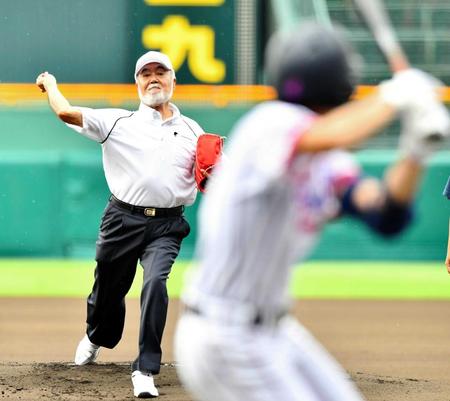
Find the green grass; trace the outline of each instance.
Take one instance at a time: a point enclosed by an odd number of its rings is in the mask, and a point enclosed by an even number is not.
[[[28,296],[47,297],[86,297],[91,290],[94,278],[95,261],[77,260],[39,259],[0,259],[0,296],[7,296],[24,297]],[[177,297],[181,290],[184,274],[189,262],[177,262],[173,268],[168,283],[170,297]],[[130,297],[139,297],[140,289],[142,282],[142,268],[138,267],[136,276],[132,287],[129,293]]]
[[[291,294],[297,298],[368,299],[450,299],[450,278],[443,263],[423,262],[370,262],[366,261],[338,262],[309,262],[294,271],[291,283]],[[89,294],[93,281],[94,261],[42,259],[0,259],[0,297],[85,297]],[[191,263],[187,261],[178,261],[173,268],[168,283],[169,297],[178,297],[182,289],[184,277]],[[142,269],[138,268],[135,281],[130,291],[129,296],[138,298],[142,281]]]
[[[295,297],[313,298],[326,298],[359,299],[363,298],[380,299],[450,299],[450,277],[443,263],[431,262],[376,262],[360,261],[340,262],[310,262],[303,267],[295,270],[290,291]]]

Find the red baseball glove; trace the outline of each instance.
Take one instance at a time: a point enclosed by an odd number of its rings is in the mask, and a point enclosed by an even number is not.
[[[195,170],[195,179],[197,184],[197,188],[202,192],[204,192],[208,177],[219,160],[222,153],[224,138],[215,134],[205,133],[198,138],[196,153]]]

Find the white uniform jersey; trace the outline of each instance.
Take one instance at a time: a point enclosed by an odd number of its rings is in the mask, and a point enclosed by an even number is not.
[[[200,211],[200,236],[198,242],[198,257],[200,265],[184,295],[187,304],[202,304],[215,300],[250,305],[260,311],[284,309],[288,304],[287,291],[291,267],[296,261],[307,256],[313,246],[324,223],[333,218],[340,212],[340,204],[336,193],[359,176],[359,167],[348,153],[338,150],[313,154],[302,154],[294,157],[294,148],[315,117],[314,113],[303,107],[282,102],[275,101],[259,105],[236,126],[226,151],[227,159],[216,171],[210,183]]]
[[[299,258],[304,258],[317,240],[318,233],[325,222],[339,213],[340,203],[336,194],[356,179],[360,171],[349,155],[340,151],[295,155],[295,146],[316,116],[312,112],[302,107],[280,102],[270,102],[258,106],[240,122],[233,133],[227,152],[227,159],[216,171],[209,185],[200,213],[199,268],[183,297],[188,309],[178,323],[175,339],[175,351],[180,379],[197,401],[268,401],[273,400],[296,401],[362,401],[361,397],[339,366],[303,327],[288,317],[280,318],[288,300],[286,293],[291,267]]]

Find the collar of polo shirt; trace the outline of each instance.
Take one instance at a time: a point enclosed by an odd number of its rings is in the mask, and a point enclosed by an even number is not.
[[[153,120],[161,120],[161,113],[156,110],[148,106],[141,102],[139,106],[138,111],[143,114],[143,115],[152,119]],[[166,122],[175,118],[181,117],[181,113],[177,106],[172,103],[169,103],[169,107],[172,112],[172,117],[164,121]]]

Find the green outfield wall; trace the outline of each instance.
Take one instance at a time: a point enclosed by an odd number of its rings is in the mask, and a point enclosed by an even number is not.
[[[100,218],[109,195],[102,169],[100,145],[80,136],[57,120],[48,109],[40,107],[0,109],[1,130],[0,175],[0,256],[77,257],[92,257]],[[434,156],[424,177],[421,190],[417,199],[415,224],[403,235],[386,240],[378,238],[363,227],[357,221],[346,219],[330,224],[312,256],[315,259],[344,259],[441,260],[445,254],[450,204],[442,195],[442,189],[450,173],[450,151],[443,151]],[[200,108],[182,108],[185,113],[200,122],[207,130],[227,135],[233,124],[247,109],[242,107],[219,109],[207,106]],[[355,153],[368,173],[380,176],[385,167],[396,157],[393,150],[366,150]],[[186,215],[192,227],[192,233],[184,242],[182,258],[192,258],[196,238],[196,212],[202,198],[201,194],[194,206],[187,208]]]

